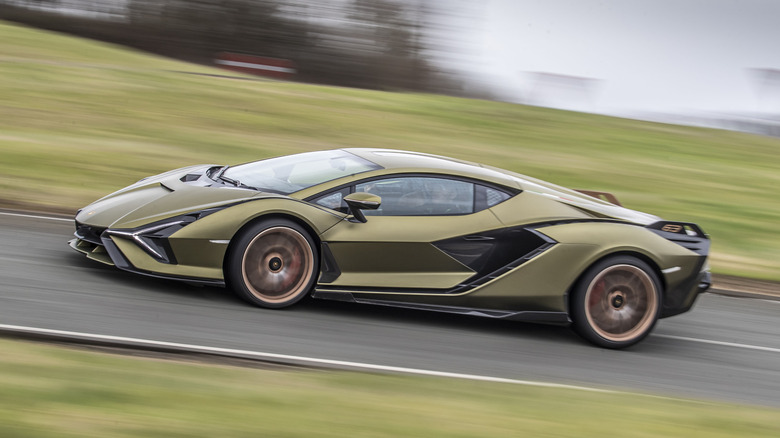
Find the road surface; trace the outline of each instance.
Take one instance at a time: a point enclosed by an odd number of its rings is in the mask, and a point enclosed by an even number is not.
[[[289,310],[268,310],[251,307],[221,288],[198,287],[134,275],[89,260],[66,246],[74,228],[71,220],[0,213],[0,324],[174,343],[336,361],[341,361],[589,387],[643,392],[660,395],[720,400],[780,407],[780,301],[703,294],[691,312],[660,321],[651,335],[639,345],[624,351],[603,350],[590,345],[565,328],[343,303],[309,300]]]

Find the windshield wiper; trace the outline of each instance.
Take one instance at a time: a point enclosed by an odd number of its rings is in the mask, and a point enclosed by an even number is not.
[[[243,185],[240,181],[229,178],[223,175],[219,175],[218,177],[217,175],[217,179],[227,182],[237,187],[239,187]]]
[[[257,191],[263,191],[262,189],[255,187],[247,185],[238,180],[234,179],[224,176],[225,171],[231,166],[226,165],[217,172],[212,179],[216,181],[217,180],[221,180],[233,185],[236,187],[249,189]]]
[[[231,184],[239,188],[244,188],[253,190],[257,191],[261,191],[261,190],[255,187],[244,184],[241,182],[237,180],[227,177],[223,175],[220,175],[216,177],[217,179],[222,180]]]
[[[241,187],[243,185],[240,181],[224,176],[225,171],[231,166],[227,165],[220,169],[214,177],[213,179],[216,180],[221,180],[229,183],[232,184],[237,187]]]
[[[222,175],[230,166],[228,165],[221,167],[212,178],[214,180],[215,180],[219,179]]]

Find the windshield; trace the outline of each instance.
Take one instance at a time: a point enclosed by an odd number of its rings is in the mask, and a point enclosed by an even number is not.
[[[343,177],[382,168],[381,166],[347,152],[338,150],[302,153],[243,164],[227,168],[222,175],[227,179],[238,183],[242,186],[246,186],[260,190],[288,194],[316,185]]]

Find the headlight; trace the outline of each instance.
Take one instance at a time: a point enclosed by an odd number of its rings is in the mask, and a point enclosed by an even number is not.
[[[225,208],[225,206],[222,207],[212,208],[175,217],[156,222],[133,229],[110,229],[106,231],[107,234],[133,240],[138,246],[155,259],[163,263],[176,265],[177,261],[168,241],[168,237],[193,222]]]

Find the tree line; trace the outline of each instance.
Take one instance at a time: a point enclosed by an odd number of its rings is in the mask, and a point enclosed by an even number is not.
[[[216,53],[226,51],[289,59],[297,65],[297,79],[302,81],[372,89],[420,91],[450,94],[464,94],[461,80],[451,72],[444,72],[431,61],[430,35],[427,31],[437,11],[430,5],[437,2],[401,0],[319,0],[103,0],[0,0],[0,18],[40,27],[120,44],[171,57],[198,63],[211,64]],[[106,8],[109,3],[115,12],[116,18],[56,13],[57,8]]]

